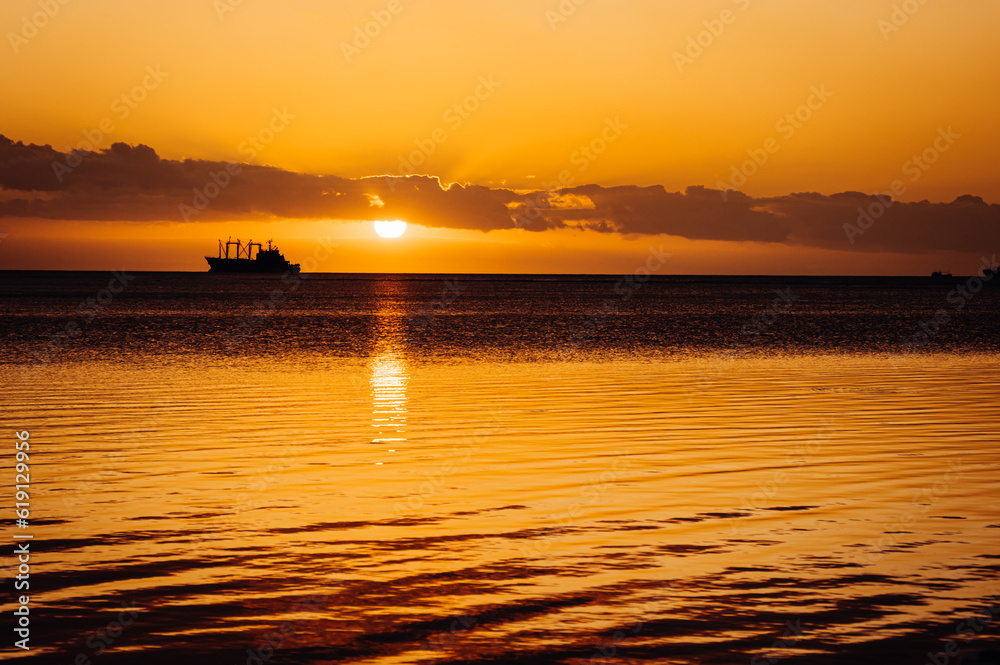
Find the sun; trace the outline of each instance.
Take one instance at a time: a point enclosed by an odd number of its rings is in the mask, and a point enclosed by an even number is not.
[[[384,238],[396,238],[401,236],[405,233],[407,226],[406,221],[397,220],[393,221],[374,221],[374,228],[377,234]]]

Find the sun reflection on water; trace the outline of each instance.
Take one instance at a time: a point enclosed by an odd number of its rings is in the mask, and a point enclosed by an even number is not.
[[[377,313],[375,350],[369,364],[369,377],[372,405],[373,444],[399,444],[406,441],[407,387],[409,376],[402,341],[403,326],[402,311],[394,305],[394,298],[388,297],[381,302]]]
[[[370,383],[372,402],[372,426],[375,435],[371,443],[392,443],[397,444],[405,441],[407,406],[407,384],[409,378],[405,362],[402,356],[393,351],[387,351],[372,359],[370,367]]]

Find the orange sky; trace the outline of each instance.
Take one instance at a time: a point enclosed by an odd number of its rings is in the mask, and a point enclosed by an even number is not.
[[[162,160],[193,159],[270,165],[289,172],[354,177],[419,173],[496,190],[538,190],[569,172],[568,186],[662,185],[666,192],[683,192],[690,186],[737,189],[756,199],[796,193],[883,192],[896,180],[906,184],[896,200],[949,203],[965,193],[1000,204],[995,151],[1000,142],[998,78],[1000,5],[994,1],[928,2],[908,16],[891,0],[724,0],[698,3],[666,0],[575,0],[480,2],[393,0],[352,1],[180,0],[164,5],[117,0],[7,0],[0,8],[5,43],[0,49],[0,81],[6,92],[0,111],[0,133],[16,143],[49,145],[60,154],[78,147],[108,150],[113,142],[149,145]],[[540,231],[439,227],[428,210],[401,240],[377,240],[368,224],[311,212],[298,221],[246,221],[260,216],[216,214],[185,223],[117,213],[107,222],[36,218],[12,207],[0,216],[0,268],[110,268],[202,270],[218,236],[274,237],[294,262],[320,237],[334,236],[341,253],[329,271],[623,272],[631,269],[651,245],[665,245],[677,261],[668,272],[923,273],[940,267],[971,273],[979,265],[974,239],[893,250],[890,240],[865,247],[866,236],[842,247],[797,236],[778,242],[749,242],[739,236],[651,232],[646,224],[638,235],[567,229]],[[947,127],[956,137],[925,169],[913,164]],[[51,196],[14,187],[12,177],[1,181],[0,202]],[[752,155],[767,157],[744,181],[732,175]],[[980,254],[996,252],[996,233],[985,233]],[[980,225],[999,218],[993,206],[975,213]],[[580,149],[589,144],[601,150],[590,157]]]

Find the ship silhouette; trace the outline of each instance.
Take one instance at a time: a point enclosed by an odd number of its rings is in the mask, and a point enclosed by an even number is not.
[[[276,245],[272,247],[272,241],[269,239],[267,250],[263,249],[262,244],[249,241],[244,246],[239,239],[232,241],[231,237],[224,243],[219,239],[219,253],[217,257],[205,256],[210,267],[208,272],[221,273],[298,273],[300,268],[299,264],[291,264],[281,253]],[[231,249],[235,245],[235,257],[231,257]],[[252,252],[256,247],[256,254]]]

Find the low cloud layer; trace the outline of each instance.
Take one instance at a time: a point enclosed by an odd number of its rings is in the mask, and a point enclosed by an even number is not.
[[[822,248],[915,253],[946,250],[969,252],[995,251],[1000,239],[1000,205],[991,205],[974,196],[963,196],[950,203],[903,203],[854,191],[831,195],[800,193],[756,199],[739,192],[690,187],[684,192],[669,192],[661,187],[587,185],[550,191],[516,191],[471,185],[444,185],[436,178],[425,176],[391,176],[354,179],[291,172],[273,167],[212,161],[161,159],[150,146],[117,143],[102,151],[62,153],[46,145],[23,144],[0,137],[0,218],[129,221],[201,221],[277,219],[404,220],[421,225],[487,231],[516,227],[535,232],[560,227],[585,228],[599,233],[668,234],[695,240],[756,241]]]

